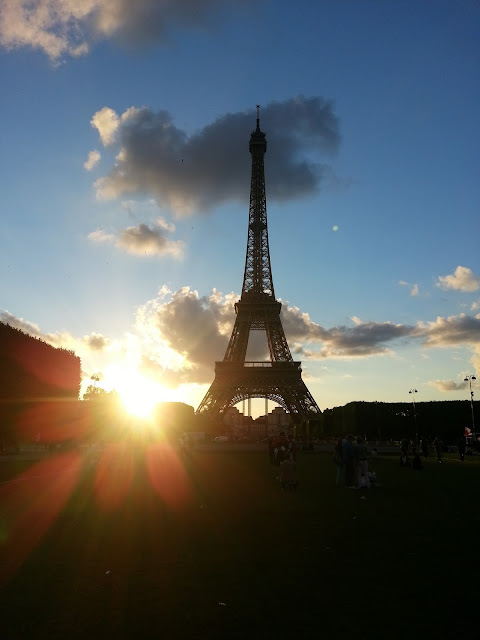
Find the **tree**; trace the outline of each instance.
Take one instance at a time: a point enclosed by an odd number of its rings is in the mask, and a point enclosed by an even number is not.
[[[101,387],[97,387],[94,383],[94,385],[89,385],[86,390],[83,396],[83,400],[91,401],[94,400],[106,400],[110,394],[106,390]]]

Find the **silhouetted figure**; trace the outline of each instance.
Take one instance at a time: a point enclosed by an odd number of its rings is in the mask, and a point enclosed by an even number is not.
[[[357,443],[355,449],[355,454],[357,474],[357,484],[358,488],[370,488],[370,482],[368,472],[368,452],[367,447],[364,441],[361,437],[357,437]]]
[[[425,459],[426,458],[427,458],[429,454],[429,451],[428,440],[424,438],[423,440],[422,438],[422,453]]]
[[[287,439],[287,453],[290,458],[295,461],[297,456],[298,450],[298,444],[294,437],[291,434]]]
[[[375,471],[369,471],[368,475],[369,477],[370,487],[379,487],[381,486],[379,482],[378,483],[377,475]]]
[[[408,454],[408,441],[404,438],[403,438],[400,443],[400,466],[410,467],[410,462]]]
[[[464,461],[465,454],[466,448],[465,439],[463,438],[462,437],[459,441],[458,446],[459,456],[461,461]]]
[[[281,486],[282,490],[291,491],[296,491],[297,485],[296,468],[296,464],[294,460],[288,457],[280,463],[280,478]]]
[[[422,462],[417,452],[413,458],[412,467],[413,470],[421,470],[422,468]]]
[[[353,435],[348,435],[343,442],[343,460],[345,472],[345,486],[350,489],[354,488],[354,456],[353,439]]]
[[[333,458],[335,463],[337,472],[336,477],[336,486],[340,488],[343,474],[343,443],[341,438],[339,438],[334,448]]]
[[[275,448],[275,440],[273,436],[268,437],[268,445],[269,459],[271,464],[274,464],[275,460],[275,454],[274,456]]]
[[[442,463],[442,459],[443,443],[440,438],[437,437],[434,442],[435,450],[436,450],[437,458],[438,463]]]

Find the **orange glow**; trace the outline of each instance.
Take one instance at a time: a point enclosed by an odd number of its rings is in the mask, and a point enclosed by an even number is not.
[[[128,442],[121,442],[108,445],[102,453],[98,463],[95,482],[95,493],[98,504],[105,510],[109,511],[114,510],[120,506],[127,495],[132,483],[134,472],[134,464],[132,451],[128,446]]]
[[[88,434],[91,428],[91,420],[86,405],[77,401],[40,401],[23,408],[18,414],[16,421],[17,432],[20,440],[26,442],[56,443],[71,439],[81,438]]]
[[[8,580],[36,546],[52,525],[69,498],[77,481],[81,465],[81,459],[77,453],[68,453],[36,463],[16,478],[0,485],[0,501],[2,508],[0,531],[0,562],[3,580]]]
[[[190,481],[176,452],[171,446],[165,443],[158,443],[151,446],[147,451],[146,461],[151,484],[154,489],[161,497],[167,505],[173,508],[178,508],[188,500],[191,495]]]

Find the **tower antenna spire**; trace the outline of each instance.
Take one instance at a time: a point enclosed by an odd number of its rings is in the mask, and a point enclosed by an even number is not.
[[[257,104],[256,106],[257,114],[256,124],[257,126],[257,131],[260,130],[259,123],[260,118],[259,117],[260,105]]]

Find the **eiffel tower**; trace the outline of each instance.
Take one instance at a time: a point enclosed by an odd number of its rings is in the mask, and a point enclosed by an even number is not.
[[[215,363],[215,379],[199,406],[196,414],[219,420],[227,409],[242,401],[252,398],[267,398],[284,408],[290,415],[296,428],[303,425],[309,430],[309,423],[320,420],[321,412],[302,379],[301,362],[293,360],[284,332],[280,317],[281,303],[275,299],[271,268],[268,237],[264,167],[264,156],[267,148],[266,135],[260,130],[259,109],[257,104],[256,130],[251,133],[249,148],[252,158],[252,167],[247,248],[243,285],[240,300],[235,303],[236,320],[223,361]],[[265,330],[270,356],[270,361],[245,361],[250,332],[258,330]]]

